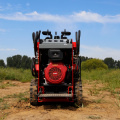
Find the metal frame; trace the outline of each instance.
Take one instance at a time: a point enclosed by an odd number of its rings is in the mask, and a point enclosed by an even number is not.
[[[50,96],[46,97],[45,95],[40,96],[42,97],[38,96],[38,102],[74,102],[74,81],[73,66],[74,66],[73,61],[73,52],[76,48],[76,42],[73,42],[73,40],[72,40],[72,44],[69,44],[73,47],[70,47],[72,51],[72,86],[68,86],[68,94],[66,96],[68,97],[63,96],[65,97],[59,97],[56,93],[56,97],[48,97]],[[38,79],[37,77],[38,83],[38,94],[41,92],[42,92],[43,95],[44,93],[44,86],[41,86],[40,84],[40,60],[41,62],[40,55],[40,45],[44,45],[42,44],[40,44],[40,38],[38,43],[37,41],[37,45],[38,57],[38,66],[35,67],[39,68],[38,70],[37,68],[38,74]],[[72,92],[70,95],[69,91],[71,87],[72,91]],[[60,95],[62,96],[64,94]],[[41,91],[40,90],[41,88]]]

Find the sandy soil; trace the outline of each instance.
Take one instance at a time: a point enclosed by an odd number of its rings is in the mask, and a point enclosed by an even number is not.
[[[16,98],[10,98],[4,99],[4,101],[0,103],[1,106],[3,102],[4,104],[6,101],[9,105],[9,109],[0,109],[0,116],[1,120],[3,119],[8,120],[100,120],[120,120],[120,101],[115,96],[108,92],[104,91],[97,91],[96,88],[99,88],[104,86],[99,84],[98,85],[88,84],[84,84],[83,87],[83,107],[81,108],[77,108],[67,103],[54,103],[44,104],[40,106],[36,107],[32,106],[29,104],[29,89],[30,83],[23,83],[16,81],[10,81],[13,84],[15,84],[15,86],[7,86],[6,88],[2,89],[0,89],[0,98],[4,98],[9,95],[17,94],[21,93],[28,92],[28,94],[24,96],[28,97],[28,101],[20,101]],[[9,81],[5,81],[1,84],[6,84],[6,82],[10,82]]]

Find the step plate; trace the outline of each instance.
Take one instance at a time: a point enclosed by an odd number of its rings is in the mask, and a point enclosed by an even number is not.
[[[37,97],[72,97],[72,94],[41,94]]]

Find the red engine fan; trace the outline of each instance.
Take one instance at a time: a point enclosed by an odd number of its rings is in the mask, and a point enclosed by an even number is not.
[[[51,84],[59,84],[63,82],[65,78],[67,70],[67,67],[62,63],[61,62],[57,63],[50,62],[50,64],[46,67],[44,71],[45,73],[45,77],[47,82]]]

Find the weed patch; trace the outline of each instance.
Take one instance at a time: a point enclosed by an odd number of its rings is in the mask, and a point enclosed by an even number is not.
[[[15,80],[23,82],[30,82],[33,77],[31,73],[31,70],[29,69],[24,70],[24,69],[9,68],[0,68],[0,81],[5,80]]]
[[[82,76],[83,84],[87,82],[89,83],[95,81],[99,83],[101,83],[105,85],[105,87],[104,87],[107,91],[112,92],[114,92],[116,88],[120,88],[120,70],[118,69],[109,69],[107,70],[98,70],[86,71],[82,71],[82,75],[80,76]]]
[[[101,117],[100,116],[96,116],[92,115],[87,118],[89,119],[101,119]]]
[[[10,83],[12,82],[8,82],[4,84],[5,83],[2,83],[0,85],[0,89],[5,89],[6,87],[15,86],[17,85]]]
[[[96,103],[101,103],[103,99],[105,96],[104,96],[99,99],[92,101]]]
[[[10,109],[8,108],[10,108],[9,104],[6,103],[8,102],[0,104],[0,110]]]

